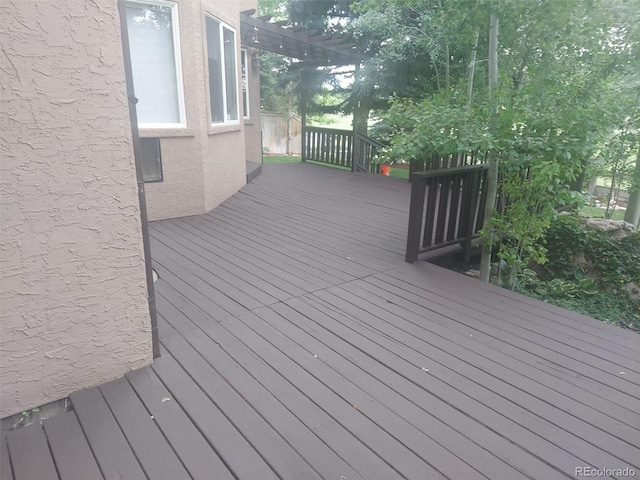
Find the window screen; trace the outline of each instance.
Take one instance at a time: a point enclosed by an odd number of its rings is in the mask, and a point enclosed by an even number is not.
[[[126,12],[135,94],[139,101],[137,107],[138,124],[181,124],[179,93],[173,33],[174,28],[173,7],[165,5],[133,2],[126,4]]]

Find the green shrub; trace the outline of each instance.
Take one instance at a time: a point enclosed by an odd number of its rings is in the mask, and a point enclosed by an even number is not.
[[[547,231],[545,239],[547,261],[543,268],[547,277],[551,277],[570,278],[573,274],[575,269],[574,260],[575,256],[581,252],[585,251],[588,242],[587,233],[583,226],[577,218],[569,215],[558,215],[551,223]]]
[[[546,235],[545,241],[547,262],[543,265],[534,265],[540,276],[530,274],[533,270],[525,270],[528,274],[519,276],[518,290],[522,293],[586,315],[640,331],[640,305],[632,299],[626,285],[631,282],[640,285],[640,232],[629,233],[622,239],[616,238],[612,232],[599,229],[586,229],[577,217],[569,215],[560,215],[552,221]]]

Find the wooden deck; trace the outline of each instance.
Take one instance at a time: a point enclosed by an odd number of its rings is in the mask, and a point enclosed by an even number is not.
[[[71,395],[74,411],[10,433],[2,446],[1,478],[21,480],[164,479],[308,480],[479,479],[502,480],[575,478],[577,467],[640,470],[640,336],[420,261],[413,265],[403,263],[409,199],[409,183],[398,179],[339,171],[318,165],[264,165],[262,175],[208,215],[152,223],[152,255],[160,277],[156,289],[163,354],[152,367],[133,372],[122,379]],[[613,472],[608,477],[639,478]]]

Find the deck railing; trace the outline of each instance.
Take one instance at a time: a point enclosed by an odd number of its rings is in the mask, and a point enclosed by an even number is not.
[[[381,143],[366,135],[357,132],[356,137],[357,147],[355,151],[356,165],[357,172],[360,171],[374,173],[380,173],[380,167],[379,163],[373,163],[372,161],[381,149],[385,147],[385,144]]]
[[[449,245],[460,244],[464,246],[466,257],[470,253],[472,240],[478,236],[478,232],[482,229],[484,217],[484,206],[486,194],[487,164],[448,168],[420,173],[412,173],[410,180],[412,185],[405,261],[411,263],[417,260],[419,254]]]
[[[304,142],[303,161],[308,160],[346,167],[352,169],[355,158],[355,171],[379,173],[379,166],[371,161],[383,146],[385,145],[361,133],[357,133],[355,145],[353,131],[320,127],[305,127],[304,128]]]
[[[433,154],[430,158],[419,160],[414,159],[410,161],[410,175],[415,172],[424,172],[442,169],[446,169],[473,165],[484,164],[486,161],[486,152],[472,151],[466,151],[448,155],[443,155]]]
[[[303,160],[309,160],[351,168],[352,164],[353,140],[353,132],[349,130],[344,130],[306,126],[304,129],[305,142],[304,143]]]

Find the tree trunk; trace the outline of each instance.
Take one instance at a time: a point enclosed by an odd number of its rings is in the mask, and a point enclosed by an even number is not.
[[[450,92],[450,58],[449,43],[447,42],[445,49],[446,60],[445,67],[445,79],[446,95],[449,96]]]
[[[636,161],[636,165],[634,171],[632,185],[626,212],[624,218],[624,220],[637,226],[640,226],[640,150],[639,148]]]
[[[490,278],[493,235],[493,228],[490,227],[494,211],[497,192],[499,163],[496,152],[489,152],[487,183],[486,187],[487,193],[485,207],[484,225],[489,227],[490,231],[483,241],[480,271],[479,277],[481,281],[489,282]],[[497,116],[495,93],[498,77],[498,59],[497,50],[499,22],[496,14],[492,14],[490,20],[489,47],[489,101],[490,109],[489,128],[490,132],[495,133],[496,125],[496,114]]]
[[[616,186],[618,162],[613,165],[611,179],[611,183],[609,193],[607,197],[607,206],[605,212],[605,218],[611,218],[613,214],[612,207],[613,207],[615,184]]]
[[[472,52],[468,69],[469,69],[469,76],[467,92],[467,99],[466,106],[467,110],[470,110],[474,79],[475,72],[476,58],[477,50],[479,39],[479,32],[476,32],[474,46]]]
[[[581,163],[581,167],[580,171],[577,175],[575,180],[572,182],[571,187],[572,190],[578,192],[582,192],[584,187],[584,183],[585,183],[588,164],[588,160],[583,160]]]
[[[360,66],[356,64],[354,90],[357,96],[357,99],[354,105],[353,116],[352,172],[358,171],[359,162],[362,156],[361,145],[357,138],[358,133],[366,135],[368,131],[368,119],[371,108],[371,99],[373,92],[364,92],[360,84],[361,79]],[[368,165],[362,165],[363,168],[368,169]]]

